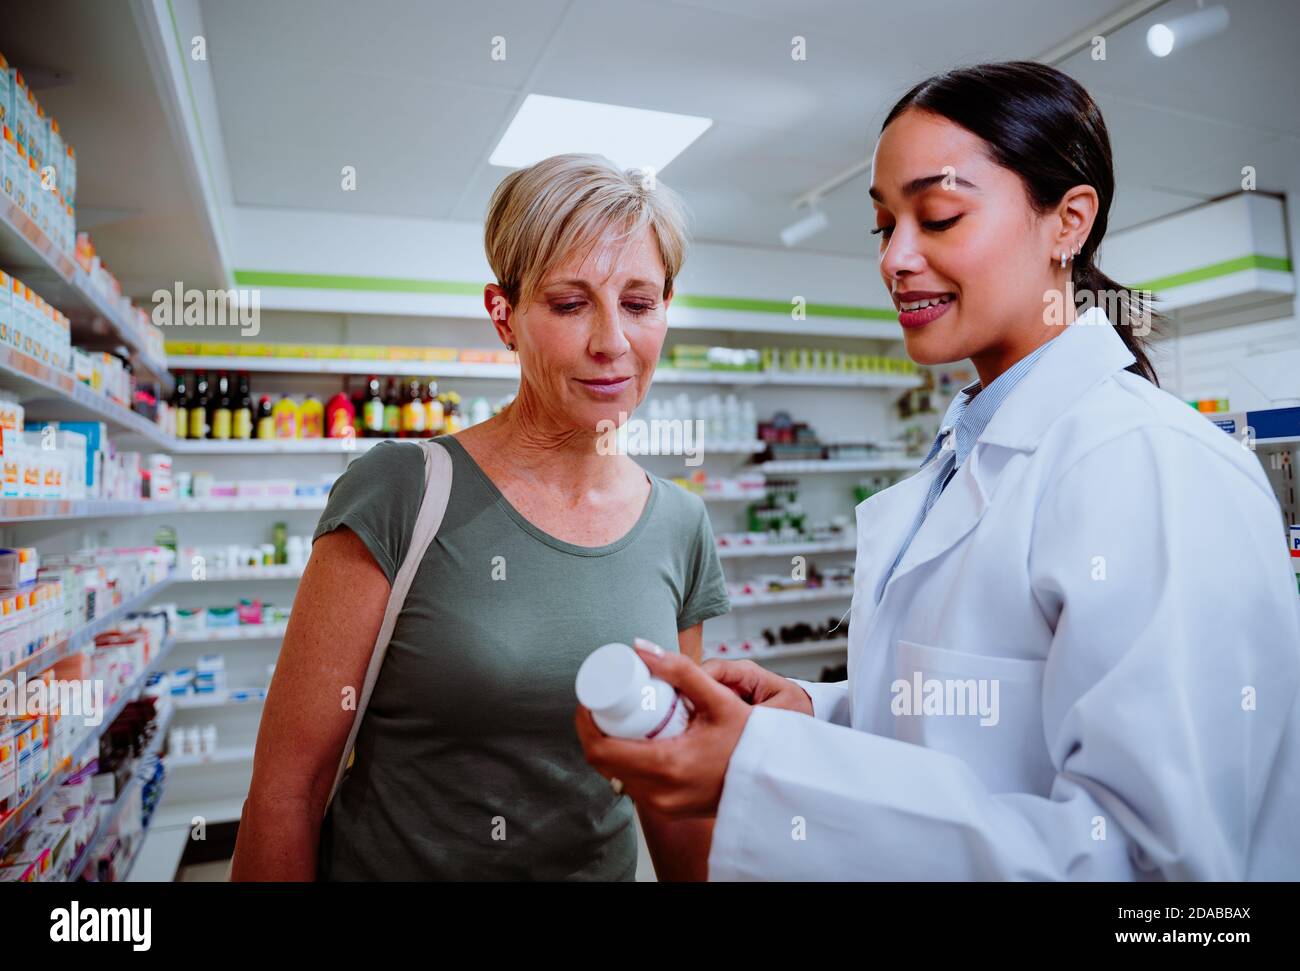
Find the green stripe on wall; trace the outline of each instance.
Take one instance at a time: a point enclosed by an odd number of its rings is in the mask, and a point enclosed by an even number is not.
[[[325,290],[458,295],[481,295],[483,283],[373,276],[297,273],[236,269],[232,275],[238,285]],[[1228,275],[1250,269],[1260,269],[1290,272],[1293,266],[1287,258],[1253,254],[1133,285],[1135,289],[1158,291]],[[793,305],[787,301],[701,295],[679,294],[674,299],[675,305],[701,309],[789,315]],[[890,308],[818,303],[807,303],[807,315],[812,317],[894,321],[898,312]]]
[[[1212,264],[1199,268],[1139,283],[1133,285],[1134,289],[1159,291],[1216,278],[1251,269],[1258,269],[1290,272],[1293,266],[1287,258],[1255,254]]]

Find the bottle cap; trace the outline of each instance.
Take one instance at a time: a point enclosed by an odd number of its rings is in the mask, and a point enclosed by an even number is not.
[[[610,643],[597,648],[585,659],[579,669],[575,684],[576,693],[580,704],[595,712],[604,712],[617,707],[631,696],[635,701],[635,689],[638,683],[647,677],[649,670],[628,644]]]

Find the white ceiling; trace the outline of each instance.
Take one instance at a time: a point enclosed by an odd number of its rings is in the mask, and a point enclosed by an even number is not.
[[[531,92],[711,116],[716,124],[662,173],[693,209],[697,240],[779,247],[779,230],[794,220],[793,199],[867,155],[888,107],[914,82],[953,65],[1036,55],[1126,5],[1127,0],[480,0],[462,3],[404,0],[200,0],[209,60],[188,68],[211,71],[235,204],[477,221],[503,172],[485,161],[524,96]],[[1226,33],[1160,61],[1145,51],[1147,25],[1195,9],[1197,0],[1170,0],[1163,7],[1108,37],[1107,61],[1094,63],[1085,51],[1060,65],[1086,84],[1102,105],[1114,142],[1119,186],[1111,228],[1123,228],[1238,189],[1242,165],[1256,165],[1260,189],[1300,193],[1300,63],[1300,1],[1224,0],[1233,19]],[[195,201],[127,5],[99,0],[7,4],[3,50],[13,63],[71,70],[74,83],[38,92],[79,152],[79,216],[131,293],[145,294],[176,279],[217,283]],[[855,256],[870,253],[866,178],[858,178],[827,197],[831,226],[799,248]],[[357,166],[358,191],[341,191],[340,168]],[[807,38],[807,61],[790,59],[791,37]],[[505,61],[490,58],[492,37],[506,38]]]
[[[797,196],[868,154],[885,111],[913,82],[955,64],[1034,56],[1125,5],[1121,0],[911,0],[905,3],[850,0],[482,0],[473,4],[378,0],[360,7],[347,0],[201,0],[236,203],[479,221],[502,171],[485,161],[524,95],[531,92],[711,116],[715,126],[664,171],[663,180],[684,194],[695,215],[697,239],[775,246]],[[1300,111],[1278,109],[1299,90],[1300,7],[1295,0],[1227,0],[1233,21],[1226,34],[1159,62],[1144,47],[1147,24],[1195,8],[1195,0],[1175,0],[1109,38],[1105,63],[1080,53],[1062,65],[1095,92],[1111,125],[1121,186],[1111,227],[1122,228],[1239,188],[1241,164],[1257,164],[1266,189],[1270,164],[1294,157],[1300,135]],[[866,179],[858,179],[826,200],[833,224],[804,248],[847,254],[868,253]],[[357,166],[358,191],[341,191],[341,166]],[[793,62],[789,48],[795,34],[807,38],[807,61]],[[506,60],[491,60],[491,37],[506,40]]]

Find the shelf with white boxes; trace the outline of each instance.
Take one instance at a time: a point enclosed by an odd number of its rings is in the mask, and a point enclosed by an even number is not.
[[[255,566],[209,570],[199,577],[190,575],[178,576],[176,582],[181,583],[222,582],[232,581],[297,579],[302,576],[305,567],[297,565],[281,564],[283,565]]]
[[[30,677],[48,668],[92,641],[96,635],[104,631],[128,614],[146,606],[176,579],[174,574],[130,597],[68,634],[65,638],[22,660],[14,667],[0,672],[0,676],[8,680],[16,679],[20,671]]]
[[[920,465],[920,458],[899,457],[859,459],[833,459],[779,460],[760,463],[755,467],[765,474],[795,475],[846,472],[914,472]]]
[[[78,328],[96,337],[108,336],[123,343],[130,350],[134,365],[160,380],[164,386],[164,393],[170,393],[171,386],[166,364],[150,356],[135,330],[107,296],[98,292],[87,275],[69,254],[59,249],[32,219],[8,196],[0,192],[0,267],[18,278],[69,317]]]
[[[134,788],[142,783],[139,772],[146,759],[160,752],[173,715],[171,709],[159,714],[158,723],[144,750],[136,761],[129,780],[107,811],[100,818],[93,835],[86,843],[70,871],[72,882],[77,880],[91,854],[102,837],[109,832],[128,804]],[[141,834],[137,842],[136,853],[144,840]],[[132,860],[124,871],[129,874]]]
[[[174,640],[168,640],[128,687],[122,690],[117,700],[108,707],[98,725],[85,733],[84,737],[76,744],[60,770],[51,772],[49,776],[22,806],[0,824],[0,848],[6,844],[21,831],[54,792],[80,765],[90,755],[92,745],[97,747],[100,736],[109,728],[128,703],[136,698],[144,686],[149,675],[174,647]]]
[[[188,696],[173,699],[173,704],[177,711],[212,708],[261,705],[266,701],[264,689],[243,689],[238,691],[228,691],[217,694]]]
[[[177,645],[188,644],[202,644],[212,642],[223,642],[277,639],[283,636],[287,628],[287,623],[253,624],[228,627],[214,627],[192,632],[177,633],[173,639]]]
[[[778,557],[854,551],[857,543],[851,538],[825,541],[792,542],[788,543],[769,543],[763,542],[741,545],[726,546],[720,545],[718,550],[720,558],[763,557],[767,556]]]
[[[177,439],[157,424],[80,382],[70,373],[54,368],[10,347],[0,347],[0,384],[25,402],[28,416],[52,419],[102,421],[118,432],[140,435],[162,449],[172,449]]]
[[[210,753],[179,756],[166,756],[165,764],[168,769],[182,769],[221,764],[233,764],[252,761],[254,753],[253,746],[219,748]]]
[[[847,650],[848,644],[847,637],[817,641],[811,641],[795,644],[784,644],[772,645],[760,644],[749,651],[738,651],[719,654],[717,644],[705,646],[704,659],[709,660],[751,660],[761,663],[765,661],[778,661],[783,659],[841,653]]]
[[[223,497],[196,499],[189,498],[178,500],[175,505],[176,511],[190,513],[239,513],[253,511],[286,511],[321,510],[325,508],[326,500],[325,496],[243,497]]]
[[[850,599],[853,595],[853,585],[845,583],[821,587],[732,595],[729,600],[733,609],[749,607],[774,606],[823,600]]]
[[[0,499],[0,523],[10,524],[67,519],[118,518],[177,512],[179,508],[175,501],[167,500],[28,499]]]

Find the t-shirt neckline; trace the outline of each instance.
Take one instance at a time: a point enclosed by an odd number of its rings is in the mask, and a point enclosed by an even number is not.
[[[534,538],[558,550],[579,556],[596,557],[610,555],[626,547],[643,531],[651,516],[657,500],[660,488],[656,477],[643,470],[652,488],[640,516],[628,532],[612,543],[596,547],[587,547],[567,542],[556,537],[539,528],[517,510],[459,441],[452,435],[443,435],[434,439],[444,445],[450,443],[465,461],[496,502],[519,527]]]

